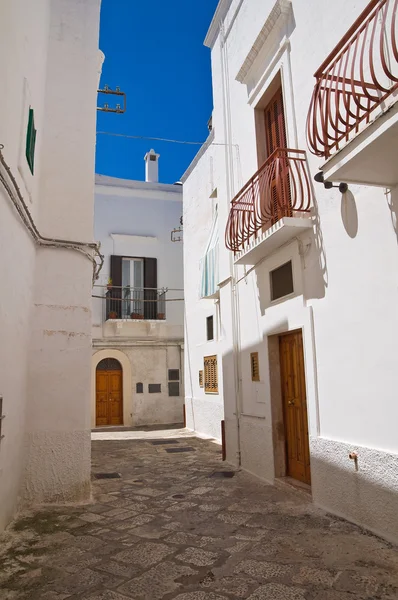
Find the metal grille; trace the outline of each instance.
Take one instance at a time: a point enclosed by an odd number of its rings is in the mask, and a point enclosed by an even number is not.
[[[200,370],[199,373],[199,385],[202,389],[204,387],[203,376],[203,370]]]
[[[251,373],[252,381],[260,381],[259,365],[258,352],[254,352],[250,354],[251,366]]]
[[[218,393],[218,374],[217,355],[204,357],[204,384],[206,393]]]
[[[101,360],[99,364],[97,366],[97,370],[122,370],[121,364],[116,359],[110,358],[106,358],[102,360]]]

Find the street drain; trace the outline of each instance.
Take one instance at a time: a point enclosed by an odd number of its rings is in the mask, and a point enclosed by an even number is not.
[[[121,474],[116,472],[112,473],[98,473],[94,474],[94,477],[97,479],[106,479],[121,478]]]
[[[208,476],[210,477],[208,478],[214,478],[212,477],[219,478],[230,478],[234,477],[235,473],[236,472],[230,471],[222,471],[220,472],[214,472]]]
[[[194,448],[190,447],[181,447],[179,448],[167,448],[165,449],[167,453],[173,453],[188,452],[195,451]]]
[[[185,498],[185,495],[183,494],[176,494],[172,496],[172,498],[177,499],[181,499]]]
[[[151,442],[152,445],[165,445],[176,444],[180,443],[176,440],[170,439],[172,440],[156,440]]]

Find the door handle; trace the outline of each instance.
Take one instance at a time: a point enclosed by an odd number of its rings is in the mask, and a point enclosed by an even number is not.
[[[295,405],[295,401],[293,400],[289,400],[288,403],[289,406],[293,406]]]

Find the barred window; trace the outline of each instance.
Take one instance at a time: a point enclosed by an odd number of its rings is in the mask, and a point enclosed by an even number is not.
[[[203,374],[203,370],[200,370],[199,373],[199,385],[202,389],[204,387]]]
[[[204,385],[206,393],[218,393],[218,378],[217,355],[210,356],[204,357]]]

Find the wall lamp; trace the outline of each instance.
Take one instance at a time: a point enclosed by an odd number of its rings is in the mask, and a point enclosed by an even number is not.
[[[348,184],[343,182],[338,185],[335,185],[331,182],[324,181],[324,176],[323,171],[319,171],[314,177],[315,181],[319,183],[323,183],[325,189],[338,188],[341,194],[343,194],[347,192],[348,188]]]

